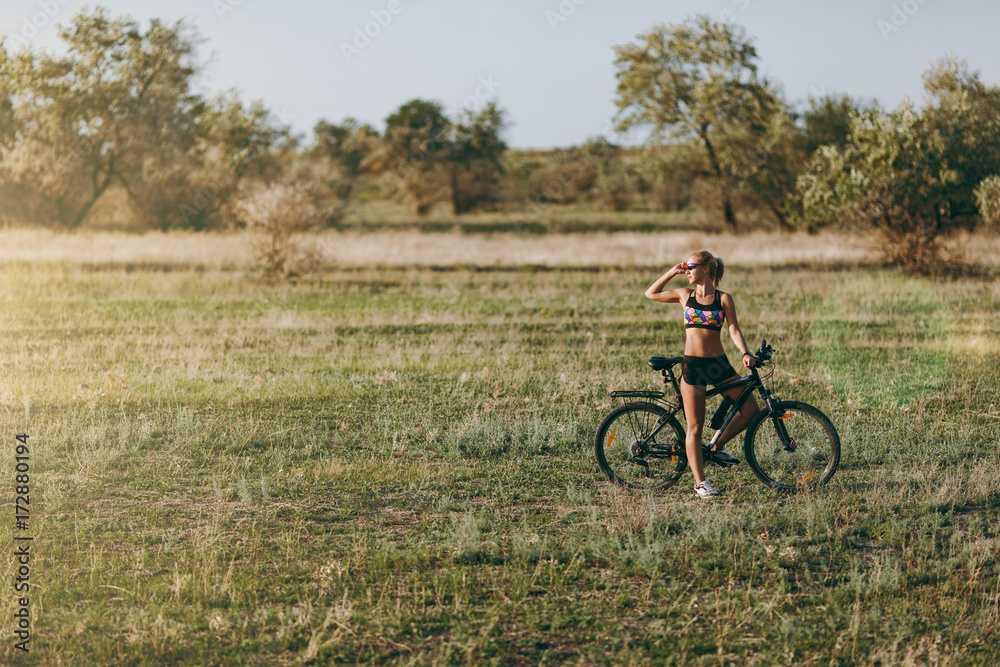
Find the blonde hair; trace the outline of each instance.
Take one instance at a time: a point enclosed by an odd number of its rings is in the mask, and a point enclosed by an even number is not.
[[[710,252],[706,250],[701,250],[691,253],[691,257],[695,258],[699,264],[705,264],[708,268],[709,276],[717,287],[721,282],[725,271],[725,264],[721,257],[716,257]]]

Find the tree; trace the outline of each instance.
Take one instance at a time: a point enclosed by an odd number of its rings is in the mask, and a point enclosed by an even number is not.
[[[699,147],[689,143],[676,145],[649,144],[642,150],[639,160],[642,178],[649,184],[654,198],[659,207],[666,211],[681,211],[691,203],[696,179],[707,172],[707,161],[703,150]]]
[[[991,225],[997,225],[1000,221],[1000,176],[996,175],[985,177],[976,188],[974,192],[977,204],[977,208],[984,221]]]
[[[379,162],[392,171],[398,179],[402,190],[410,198],[411,210],[415,215],[424,216],[443,195],[450,156],[450,123],[437,103],[416,99],[404,104],[386,119],[383,152],[378,156],[373,156],[373,162]]]
[[[790,220],[794,213],[797,176],[805,163],[806,155],[802,148],[801,134],[787,108],[776,105],[757,123],[735,128],[722,139],[720,153],[727,158],[727,169],[737,189],[748,201],[769,211],[782,229],[789,231],[795,229]]]
[[[984,179],[1000,173],[1000,88],[983,84],[978,72],[970,71],[966,63],[952,53],[933,64],[923,75],[924,85],[929,98],[922,115],[922,122],[927,132],[941,138],[943,152],[941,158],[955,174],[954,183],[943,193],[939,208],[942,225],[972,227],[978,220],[976,188]]]
[[[67,46],[66,54],[60,56],[23,50],[12,57],[5,53],[0,74],[12,91],[15,136],[4,151],[0,168],[6,178],[21,185],[26,192],[52,203],[38,207],[46,219],[70,228],[78,226],[107,189],[116,182],[124,184],[141,172],[145,157],[153,153],[184,153],[192,144],[191,134],[200,101],[188,88],[196,68],[193,59],[197,38],[182,21],[169,26],[154,18],[145,32],[130,18],[111,18],[106,10],[98,7],[92,14],[77,13],[70,26],[60,28],[59,34]]]
[[[406,103],[388,117],[380,148],[362,160],[360,169],[369,171],[387,173],[397,181],[399,189],[409,198],[412,212],[416,215],[425,215],[434,204],[450,195],[454,214],[460,214],[499,197],[499,176],[502,172],[502,159],[506,146],[501,137],[504,126],[503,111],[492,101],[479,112],[467,111],[453,121],[446,117],[440,105],[432,102],[416,99]]]
[[[878,231],[882,237],[881,251],[887,263],[915,272],[930,271],[939,260],[940,213],[939,204],[946,189],[956,181],[956,175],[942,159],[944,146],[939,136],[929,133],[907,100],[892,112],[877,109],[856,115],[851,122],[851,141],[842,149],[827,145],[819,149],[809,169],[799,180],[806,220],[815,225],[838,224],[868,226]]]
[[[7,84],[6,102],[0,106],[0,189],[5,216],[73,228],[83,223],[94,206],[110,188],[123,188],[136,216],[153,226],[206,226],[217,221],[242,174],[248,173],[246,159],[257,161],[283,137],[287,139],[287,130],[274,127],[260,104],[248,110],[230,96],[209,103],[191,89],[198,67],[196,61],[197,33],[182,21],[170,25],[153,18],[146,29],[128,16],[111,17],[105,8],[76,13],[69,24],[58,29],[66,51],[58,55],[24,50],[12,55],[0,47],[0,78]]]
[[[231,227],[240,222],[233,208],[244,187],[252,189],[262,182],[270,183],[281,179],[290,168],[295,142],[288,127],[275,121],[270,111],[259,100],[245,105],[234,91],[228,91],[214,96],[204,104],[198,116],[193,145],[185,157],[174,162],[174,167],[185,167],[186,171],[168,201],[172,208],[158,217],[161,227],[189,227],[197,229],[212,227]],[[157,173],[165,172],[148,169],[145,173],[145,182],[155,186],[158,182]]]
[[[661,25],[639,36],[638,42],[615,46],[618,86],[619,130],[624,131],[637,126],[651,125],[654,129],[654,140],[697,141],[704,147],[710,170],[719,185],[725,221],[732,230],[738,226],[733,204],[734,189],[740,186],[747,167],[747,156],[734,148],[744,141],[726,145],[737,133],[764,134],[771,124],[770,117],[784,108],[767,82],[758,76],[755,48],[740,28],[726,23],[718,23],[705,16],[698,16],[676,26]]]
[[[565,204],[586,200],[596,185],[599,175],[596,163],[588,153],[588,149],[579,145],[569,148],[555,149],[536,174],[536,199],[541,202]]]
[[[499,197],[499,178],[503,171],[502,159],[507,146],[500,136],[504,128],[503,111],[493,102],[489,102],[478,112],[467,110],[453,123],[449,151],[449,158],[451,170],[451,191],[453,212],[457,216],[485,203],[496,201]]]
[[[830,94],[819,97],[809,97],[808,108],[801,115],[803,126],[803,149],[807,156],[811,156],[820,146],[827,145],[841,147],[847,143],[849,135],[851,119],[858,112],[873,108],[874,104],[856,100],[845,94]]]
[[[573,152],[580,156],[576,158],[585,168],[585,188],[580,188],[590,194],[592,198],[618,211],[626,210],[634,192],[637,178],[630,170],[621,155],[621,149],[601,136],[587,140],[581,147]]]
[[[979,211],[988,216],[993,184],[989,177],[1000,172],[1000,89],[985,86],[954,57],[937,62],[923,77],[931,100],[921,115],[906,100],[894,112],[877,108],[852,115],[848,142],[841,148],[830,145],[820,147],[807,170],[798,178],[806,222],[811,225],[858,225],[874,228],[881,236],[881,250],[886,262],[920,274],[934,271],[942,260],[942,239],[955,230],[970,228],[979,222]]]
[[[327,185],[342,199],[349,199],[357,181],[368,167],[364,164],[368,157],[377,154],[380,137],[377,131],[368,124],[362,124],[354,118],[348,117],[340,125],[321,120],[314,126],[315,142],[309,152],[310,156],[326,159],[333,169],[333,173]]]

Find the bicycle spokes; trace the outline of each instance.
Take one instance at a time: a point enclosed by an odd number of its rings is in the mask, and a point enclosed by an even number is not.
[[[645,477],[649,478],[653,476],[648,462],[641,458],[636,457],[632,457],[628,461],[639,466],[643,469],[641,474]]]
[[[644,489],[663,488],[674,482],[686,466],[686,460],[678,457],[676,452],[683,451],[684,433],[672,413],[653,403],[638,402],[625,405],[609,414],[599,428],[595,445],[599,467],[610,480],[620,486]]]
[[[762,417],[754,422],[748,430],[744,448],[748,464],[759,479],[770,486],[783,490],[796,490],[815,486],[828,480],[839,464],[840,448],[839,438],[833,426],[824,414],[812,406],[794,401],[784,401],[776,406],[772,415]]]

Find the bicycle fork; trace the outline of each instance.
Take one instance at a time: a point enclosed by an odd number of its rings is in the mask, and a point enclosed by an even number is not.
[[[776,405],[769,391],[765,395],[765,399],[767,403],[771,420],[780,439],[782,449],[791,453],[795,451],[797,446],[794,440],[789,434],[783,420],[789,417],[794,416],[789,413],[777,415]]]

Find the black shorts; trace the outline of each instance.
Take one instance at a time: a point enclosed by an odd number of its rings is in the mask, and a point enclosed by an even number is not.
[[[738,375],[724,354],[713,358],[706,358],[683,355],[683,370],[682,377],[689,385],[706,387],[710,384],[716,386]]]

